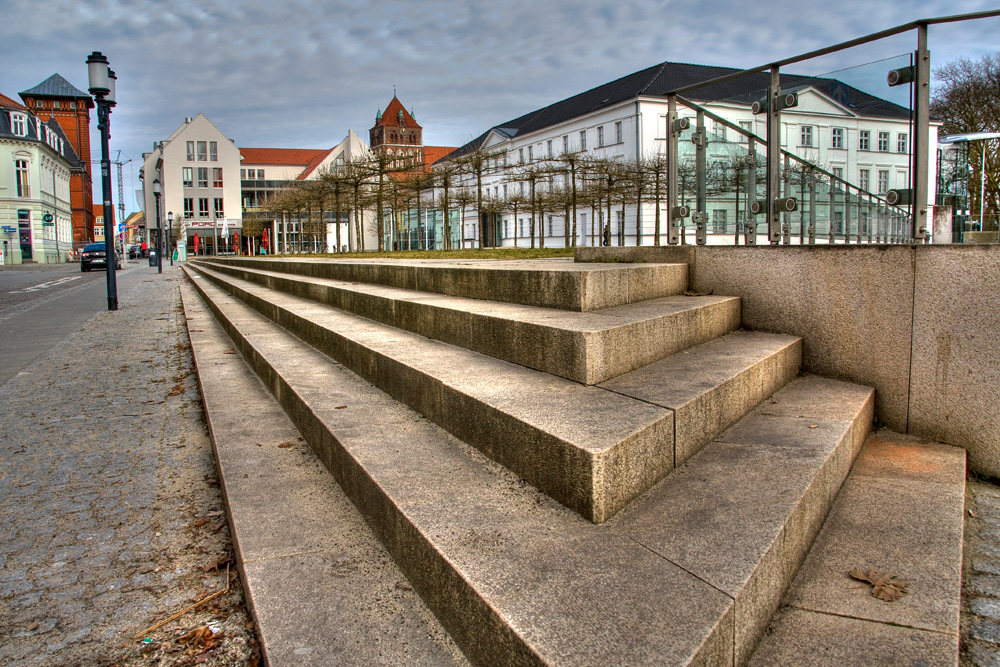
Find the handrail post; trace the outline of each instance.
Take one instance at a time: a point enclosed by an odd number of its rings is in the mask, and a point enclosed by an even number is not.
[[[928,224],[929,194],[928,174],[929,162],[929,142],[930,68],[930,53],[927,47],[927,24],[923,23],[917,27],[918,42],[915,60],[915,100],[916,112],[913,163],[912,171],[914,186],[914,196],[912,204],[912,237],[913,243],[923,242],[926,237]]]
[[[767,146],[767,157],[768,173],[766,186],[768,207],[768,233],[769,241],[773,246],[779,243],[781,235],[781,226],[778,202],[781,190],[781,154],[780,131],[780,112],[778,102],[780,91],[780,74],[778,65],[772,65],[771,70],[771,80],[769,90]]]
[[[668,243],[676,246],[679,242],[678,216],[676,210],[679,201],[678,192],[678,135],[676,131],[676,123],[678,116],[676,94],[668,96],[668,112],[666,133],[667,143],[667,175],[668,203],[667,215],[668,229]]]
[[[700,108],[696,113],[696,125],[694,142],[696,147],[696,211],[693,218],[696,230],[696,245],[705,245],[707,241],[707,145],[708,141],[705,123],[705,113]]]

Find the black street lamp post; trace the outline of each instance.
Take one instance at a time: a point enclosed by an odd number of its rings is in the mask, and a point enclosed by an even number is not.
[[[89,91],[95,98],[98,114],[98,128],[101,134],[102,154],[101,164],[102,180],[105,251],[107,282],[108,310],[114,311],[118,309],[116,274],[117,267],[114,232],[114,211],[112,201],[112,191],[109,152],[109,119],[111,107],[115,106],[115,76],[108,66],[108,60],[101,52],[95,51],[86,59],[89,75]]]
[[[162,187],[158,179],[154,179],[152,186],[156,207],[157,241],[157,261],[158,273],[162,273],[162,238],[161,225],[160,202],[162,191]]]

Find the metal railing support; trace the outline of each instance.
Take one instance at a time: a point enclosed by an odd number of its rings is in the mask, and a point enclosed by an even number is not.
[[[668,109],[666,135],[667,141],[667,179],[668,201],[667,213],[668,241],[669,245],[677,245],[679,241],[679,219],[677,215],[677,208],[679,203],[678,190],[678,133],[676,129],[676,122],[678,118],[676,95],[668,95]]]
[[[778,97],[780,93],[780,74],[778,65],[773,65],[770,70],[771,78],[769,89],[767,147],[767,175],[768,231],[769,242],[773,245],[777,245],[780,240],[781,230],[778,200],[780,196],[781,176],[780,112],[778,102]]]
[[[707,244],[707,146],[708,140],[705,125],[705,112],[699,109],[696,113],[696,127],[693,140],[695,144],[696,152],[695,158],[696,168],[696,210],[693,216],[696,233],[696,245],[703,245]]]
[[[915,105],[916,109],[913,163],[911,173],[914,177],[914,195],[912,205],[912,239],[914,243],[923,242],[926,236],[928,226],[929,192],[928,176],[929,160],[929,132],[930,78],[930,53],[927,47],[927,23],[922,23],[917,28],[918,42],[915,60]]]

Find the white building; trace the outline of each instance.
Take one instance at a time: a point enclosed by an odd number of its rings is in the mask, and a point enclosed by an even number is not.
[[[241,159],[239,151],[232,140],[224,136],[202,113],[195,118],[189,118],[165,140],[156,142],[152,151],[144,154],[142,171],[144,212],[147,222],[147,231],[155,236],[156,222],[156,205],[153,189],[153,180],[159,180],[162,188],[160,211],[165,244],[169,215],[173,217],[172,237],[175,243],[184,243],[193,252],[193,238],[198,235],[201,248],[226,247],[221,238],[224,228],[230,236],[242,227],[241,195],[238,177]]]
[[[545,175],[546,166],[565,167],[564,154],[611,159],[627,164],[666,153],[668,103],[665,94],[680,87],[730,74],[737,70],[679,63],[662,63],[495,126],[437,164],[452,162],[480,151],[495,156],[482,178],[486,196],[501,206],[516,191],[531,196],[532,179],[537,193],[570,186],[567,175]],[[874,218],[879,200],[890,188],[908,188],[912,144],[909,110],[833,79],[782,74],[782,90],[798,94],[798,105],[782,111],[781,143],[783,150],[816,168],[808,171],[818,185],[813,192],[804,190],[810,179],[793,175],[789,194],[801,200],[799,211],[786,217],[796,238],[809,226],[811,213],[821,241],[828,240],[831,225],[836,240],[843,240],[845,225],[854,240],[859,222],[879,232]],[[754,117],[750,104],[765,94],[770,74],[762,73],[699,89],[684,95],[730,124],[707,118],[707,169],[715,185],[706,207],[709,242],[732,242],[747,220],[749,203],[763,194],[763,181],[758,180],[758,192],[748,193],[748,140],[741,130],[766,138],[766,113]],[[611,207],[610,237],[634,246],[640,228],[643,245],[653,245],[656,203],[643,203],[639,209],[634,202]],[[530,212],[523,207],[516,217],[509,210],[486,217],[485,224],[495,236],[497,245],[528,245],[530,234]],[[577,245],[599,244],[606,208],[577,207]],[[563,246],[567,235],[564,212],[546,211],[538,221],[546,246]],[[693,128],[680,136],[681,167],[694,161]],[[464,236],[477,237],[475,209],[466,212]],[[680,198],[693,205],[694,192],[679,173]],[[667,243],[665,196],[661,205],[661,243]],[[695,127],[696,111],[679,105],[679,116],[690,118]],[[929,155],[935,155],[937,126],[932,124]],[[464,185],[475,187],[475,177],[467,173]],[[755,142],[759,162],[763,160],[763,144]],[[928,182],[936,183],[933,160]],[[534,168],[541,178],[525,178]],[[858,195],[849,185],[871,194]],[[853,193],[845,203],[844,189]]]
[[[70,183],[71,169],[82,165],[61,127],[54,119],[44,122],[22,105],[0,94],[0,238],[4,264],[35,263],[54,263],[68,260],[73,247]]]

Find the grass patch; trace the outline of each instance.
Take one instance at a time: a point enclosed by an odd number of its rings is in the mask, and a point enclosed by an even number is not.
[[[293,259],[297,257],[343,259],[387,258],[396,259],[497,259],[510,260],[573,257],[574,253],[574,248],[505,248],[468,249],[462,250],[423,250],[372,252],[338,253],[333,254],[321,253],[298,255],[269,255],[269,257],[280,257]]]

